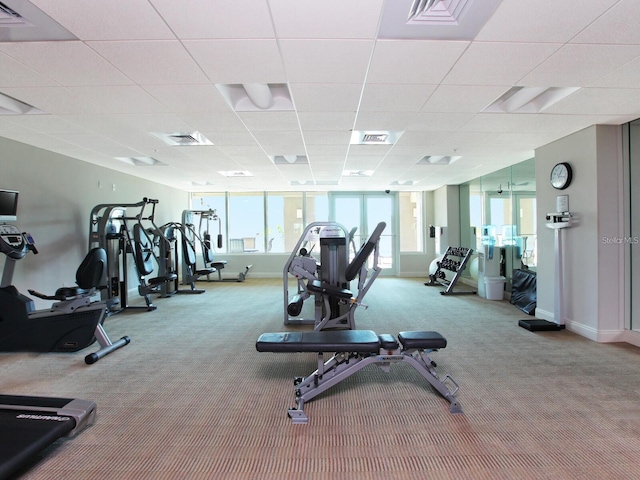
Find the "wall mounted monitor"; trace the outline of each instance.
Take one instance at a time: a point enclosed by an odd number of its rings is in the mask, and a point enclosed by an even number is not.
[[[0,222],[15,222],[17,219],[17,212],[18,198],[19,192],[15,191],[7,190],[0,189]]]

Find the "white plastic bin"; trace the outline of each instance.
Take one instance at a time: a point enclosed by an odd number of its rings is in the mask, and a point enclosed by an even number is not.
[[[506,279],[503,275],[498,277],[485,277],[484,281],[485,285],[486,299],[491,300],[503,300],[504,296],[504,287]]]

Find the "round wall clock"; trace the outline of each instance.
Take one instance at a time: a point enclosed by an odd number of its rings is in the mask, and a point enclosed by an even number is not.
[[[572,179],[572,170],[570,165],[566,162],[562,162],[557,164],[552,168],[550,176],[550,182],[553,187],[560,190],[567,188],[570,184]]]

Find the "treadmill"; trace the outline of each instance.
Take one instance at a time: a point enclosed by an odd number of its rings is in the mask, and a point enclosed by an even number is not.
[[[30,464],[44,450],[62,437],[72,436],[94,421],[97,406],[94,402],[78,399],[37,397],[33,396],[0,395],[0,479],[8,478]]]

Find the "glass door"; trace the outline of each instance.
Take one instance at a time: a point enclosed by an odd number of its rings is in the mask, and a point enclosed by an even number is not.
[[[396,194],[383,194],[367,193],[363,194],[347,193],[330,193],[330,216],[331,220],[341,224],[348,230],[357,227],[354,237],[354,243],[357,250],[380,222],[384,221],[387,225],[381,237],[379,248],[378,264],[382,269],[381,275],[396,275],[395,263],[396,245],[394,233],[396,229],[393,219],[396,206]]]

